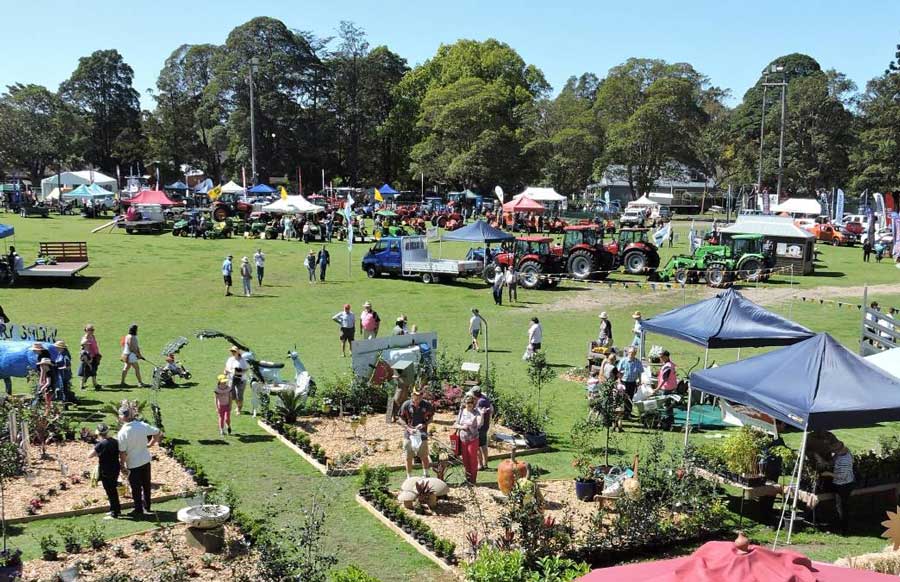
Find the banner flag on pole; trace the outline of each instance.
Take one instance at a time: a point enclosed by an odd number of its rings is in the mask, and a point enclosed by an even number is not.
[[[382,202],[384,202],[384,199],[378,188],[374,188],[374,197],[375,201]]]
[[[834,218],[836,222],[842,221],[844,211],[845,195],[842,189],[837,189],[834,205]]]
[[[657,247],[661,247],[662,245],[668,238],[672,228],[671,220],[652,234],[654,242]]]
[[[280,198],[283,200],[287,200],[288,196],[288,193],[283,185],[281,186],[280,187]]]
[[[696,236],[694,220],[692,220],[688,236],[689,238],[689,251],[692,255],[696,247]]]
[[[246,193],[247,186],[246,179],[246,169],[243,165],[242,168],[242,186]]]
[[[355,202],[351,194],[348,193],[348,196],[343,209],[343,213],[347,224],[347,234],[348,252],[352,252],[354,235],[352,222],[353,214],[352,207]]]

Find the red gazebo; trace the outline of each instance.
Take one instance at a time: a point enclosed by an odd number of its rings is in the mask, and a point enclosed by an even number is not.
[[[145,190],[129,199],[123,201],[123,203],[127,205],[134,204],[156,204],[164,206],[171,206],[178,205],[178,203],[170,199],[164,192],[156,190]]]
[[[510,213],[530,213],[537,214],[545,212],[546,208],[539,202],[522,196],[502,205],[503,212]]]

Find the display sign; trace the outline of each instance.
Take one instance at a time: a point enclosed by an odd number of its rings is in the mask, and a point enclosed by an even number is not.
[[[0,324],[0,340],[43,342],[56,342],[57,332],[57,328],[43,325],[29,324],[7,324],[4,326]]]
[[[785,257],[795,259],[801,259],[803,254],[802,246],[798,244],[779,242],[776,246],[776,256]]]

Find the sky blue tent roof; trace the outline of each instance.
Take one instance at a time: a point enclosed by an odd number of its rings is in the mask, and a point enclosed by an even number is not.
[[[0,224],[0,239],[8,237],[14,235],[14,226],[8,225]]]
[[[206,178],[195,186],[192,190],[196,193],[208,193],[214,186],[212,181],[210,178]]]
[[[70,192],[63,194],[63,198],[90,199],[114,196],[112,192],[96,184],[86,185],[82,184]]]
[[[188,190],[188,186],[184,183],[180,181],[173,182],[175,183],[163,186],[165,190]]]
[[[732,288],[709,299],[668,311],[644,321],[642,327],[645,332],[656,333],[710,348],[725,348],[779,346],[790,345],[811,337],[815,334],[809,329],[765,309],[744,297]]]
[[[395,195],[399,193],[399,192],[393,189],[389,184],[385,183],[379,189],[378,187],[379,192],[383,195]]]
[[[692,388],[749,406],[799,428],[828,430],[872,425],[880,422],[900,420],[900,380],[846,349],[829,335],[822,333],[800,343],[737,362],[690,374]]]
[[[516,239],[513,235],[493,227],[483,220],[479,220],[471,224],[443,235],[441,240],[454,241],[462,241],[484,243],[499,242]]]
[[[258,184],[250,188],[246,191],[250,193],[261,194],[271,194],[277,191],[273,188],[265,184]]]

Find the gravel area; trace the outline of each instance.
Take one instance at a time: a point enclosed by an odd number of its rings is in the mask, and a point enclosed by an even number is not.
[[[78,554],[71,555],[61,554],[57,561],[33,560],[25,563],[22,578],[23,582],[39,582],[57,580],[58,572],[77,565],[79,571],[78,582],[87,582],[105,579],[115,573],[128,574],[131,580],[140,580],[144,582],[154,582],[164,579],[187,579],[208,582],[236,579],[235,573],[246,573],[254,580],[255,562],[253,554],[246,554],[240,542],[240,537],[236,528],[226,524],[226,550],[221,554],[204,554],[199,550],[189,547],[184,540],[185,525],[180,524],[165,530],[157,530],[114,540],[104,548],[97,550],[87,549]],[[171,573],[180,567],[186,574],[184,578],[174,578]],[[173,555],[179,557],[179,564],[173,560]]]
[[[40,502],[41,506],[35,510],[36,516],[107,505],[107,501],[102,486],[91,487],[88,475],[97,464],[97,459],[88,457],[94,445],[80,441],[70,441],[63,444],[47,446],[45,459],[41,457],[39,448],[32,446],[29,454],[27,474],[8,481],[6,488],[6,517],[11,519],[30,515],[28,511],[31,500],[43,496],[45,500]],[[153,447],[152,488],[154,497],[190,491],[196,488],[193,479],[176,461],[165,454],[161,448]],[[119,494],[123,502],[131,501],[130,488],[126,486],[124,495]],[[127,482],[120,476],[120,484]],[[63,481],[66,488],[62,489]]]

